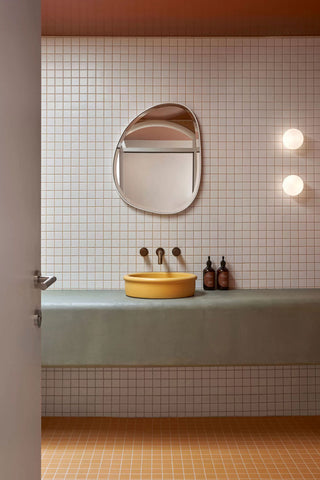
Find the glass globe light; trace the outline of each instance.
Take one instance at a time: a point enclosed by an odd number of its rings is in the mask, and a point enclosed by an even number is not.
[[[301,131],[297,129],[289,129],[284,133],[283,138],[283,143],[286,148],[293,150],[297,149],[301,147],[304,141],[304,137]]]
[[[300,176],[294,175],[288,175],[284,180],[282,185],[285,193],[290,196],[296,196],[300,194],[303,190],[304,186],[304,183]]]

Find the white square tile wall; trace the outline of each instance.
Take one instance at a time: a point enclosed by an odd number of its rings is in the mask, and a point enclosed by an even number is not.
[[[320,287],[320,37],[226,38],[155,38],[43,37],[42,46],[42,273],[57,275],[56,289],[117,289],[123,287],[122,278],[125,273],[147,269],[159,270],[154,250],[161,245],[166,251],[166,258],[171,270],[186,270],[197,274],[199,287],[206,256],[210,254],[217,265],[219,257],[225,255],[232,274],[231,286],[238,288],[267,288]],[[123,130],[136,115],[148,107],[161,102],[180,102],[190,107],[198,117],[202,134],[203,174],[200,192],[194,204],[185,212],[171,217],[147,214],[128,207],[119,197],[112,180],[112,163],[115,146]],[[301,175],[307,186],[299,198],[290,198],[283,194],[281,184],[284,177],[293,173]],[[306,136],[305,145],[298,151],[291,152],[282,148],[282,134],[290,127],[300,128]],[[149,249],[151,262],[147,267],[138,252],[143,245]],[[169,252],[175,245],[181,248],[184,262],[180,264]]]
[[[298,365],[284,366],[273,366],[198,367],[142,368],[42,368],[42,415],[47,416],[105,416],[128,417],[233,416],[315,415],[320,415],[320,365]]]

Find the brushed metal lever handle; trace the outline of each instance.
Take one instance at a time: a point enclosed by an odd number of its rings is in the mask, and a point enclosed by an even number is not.
[[[52,285],[52,284],[56,282],[57,278],[54,276],[41,276],[40,272],[38,271],[36,271],[34,277],[35,285],[36,287],[42,289],[40,290],[45,290]]]

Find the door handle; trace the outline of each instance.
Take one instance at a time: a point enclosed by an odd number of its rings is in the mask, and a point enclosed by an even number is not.
[[[34,279],[35,285],[36,287],[42,289],[40,290],[45,290],[53,284],[57,279],[55,276],[41,276],[40,272],[38,271],[36,271],[34,275]]]

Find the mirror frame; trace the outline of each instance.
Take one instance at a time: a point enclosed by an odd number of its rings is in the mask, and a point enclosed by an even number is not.
[[[185,105],[181,103],[168,102],[166,103],[157,104],[145,110],[133,119],[124,130],[117,144],[113,158],[113,177],[114,183],[121,198],[124,202],[135,209],[150,213],[161,215],[172,215],[177,214],[187,209],[194,201],[198,194],[201,180],[202,162],[201,137],[199,122],[193,111]],[[141,206],[134,205],[125,197],[117,179],[117,163],[118,153],[122,143],[131,127],[150,111],[158,107],[164,107],[167,106],[171,106],[180,107],[186,110],[192,118],[199,135],[198,141],[198,145],[196,145],[196,152],[199,157],[199,164],[197,167],[196,176],[194,180],[194,191],[192,197],[187,201],[183,207],[169,213],[161,211],[149,210]]]

